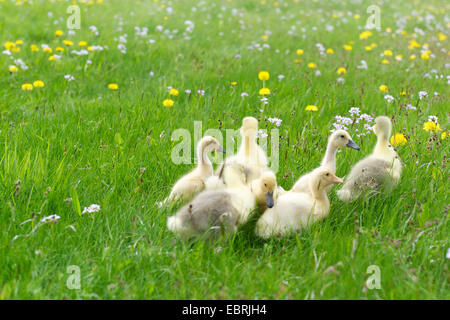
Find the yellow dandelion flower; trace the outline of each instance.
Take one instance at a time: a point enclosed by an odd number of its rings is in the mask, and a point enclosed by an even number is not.
[[[421,46],[418,42],[414,40],[410,40],[409,43],[408,49],[412,49],[421,47]]]
[[[360,34],[359,38],[360,36],[360,39],[366,39],[371,36],[372,36],[372,32],[368,30],[364,31]]]
[[[109,85],[108,83],[108,89],[113,90],[118,90],[119,88],[118,84],[114,83],[110,83]]]
[[[394,146],[398,146],[406,144],[407,140],[403,133],[395,133],[390,139],[390,143]]]
[[[361,16],[359,14],[355,14],[354,17],[354,19],[360,19]]]
[[[352,46],[350,45],[344,45],[343,48],[347,51],[351,51],[352,50]]]
[[[421,59],[426,60],[428,60],[430,57],[428,53],[422,53],[421,55]]]
[[[399,61],[403,60],[403,55],[399,54],[400,55],[396,55],[395,58],[398,62]]]
[[[72,46],[74,43],[72,41],[68,40],[63,40],[63,43],[68,46]]]
[[[6,50],[11,50],[15,48],[15,43],[8,41],[4,44]]]
[[[48,47],[44,47],[46,48],[43,48],[43,52],[48,53],[52,53],[53,52],[52,48]]]
[[[371,51],[372,49],[372,47],[370,46],[365,46],[365,50],[367,51]]]
[[[178,89],[172,88],[169,90],[169,94],[174,96],[178,96],[179,95],[179,91],[177,90]]]
[[[268,80],[270,76],[269,74],[270,73],[266,71],[263,71],[259,72],[258,76],[259,80],[263,81]]]
[[[449,136],[449,132],[448,131],[444,131],[441,135],[441,139],[444,140]]]
[[[30,46],[32,52],[38,52],[39,51],[39,47],[37,45],[33,44]]]
[[[259,90],[259,94],[262,95],[269,95],[270,93],[270,89],[266,88],[263,88]]]
[[[55,36],[59,36],[58,37],[63,35],[64,34],[62,30],[56,30],[55,32]]]
[[[391,56],[393,55],[393,52],[390,50],[385,50],[384,53],[384,55]]]
[[[409,59],[410,57],[410,60],[415,60],[416,59],[416,55],[410,55]]]
[[[19,45],[22,45],[24,43],[23,40],[16,40],[16,42],[15,43]]]
[[[327,54],[334,54],[334,50],[332,48],[328,48],[326,51]]]
[[[372,48],[376,48],[377,46],[377,44],[376,43],[372,43],[371,46]]]
[[[442,41],[446,40],[447,38],[447,37],[444,33],[440,32],[438,35],[439,40]]]
[[[387,27],[386,30],[386,32],[392,32],[392,29],[389,27]]]
[[[298,49],[297,51],[296,49],[296,54],[299,55],[303,55],[304,51],[302,49]]]
[[[380,62],[383,64],[389,64],[389,60],[385,59],[384,59]]]
[[[401,91],[400,94],[401,96],[405,96],[406,95],[406,91]]]
[[[383,92],[388,92],[388,87],[385,85],[380,85],[379,90]]]
[[[347,72],[346,68],[342,67],[341,67],[337,70],[337,74],[339,75],[344,74],[348,73]]]
[[[163,106],[166,107],[172,107],[174,105],[174,101],[170,99],[165,99],[163,102]]]
[[[86,46],[87,44],[87,42],[85,41],[81,41],[77,44],[80,46]]]
[[[307,66],[310,68],[317,68],[317,65],[315,63],[311,62],[310,63],[309,62]]]
[[[62,52],[65,50],[64,47],[61,47],[59,46],[55,48],[55,51]]]
[[[33,90],[33,85],[29,83],[26,83],[21,86],[22,90],[26,91],[30,91]]]
[[[45,87],[43,86],[45,85],[43,81],[39,80],[37,80],[33,82],[33,86],[37,88]]]
[[[261,37],[262,40],[266,40],[270,37],[268,35],[264,35]]]
[[[302,62],[302,60],[300,59],[294,59],[294,62],[298,64]]]
[[[315,112],[318,111],[318,107],[314,105],[309,105],[307,106],[306,106],[305,110],[307,111],[311,111]]]
[[[56,58],[54,55],[51,55],[48,59],[49,61],[53,61],[57,59]]]
[[[232,81],[231,84],[232,86],[236,86],[237,84],[237,82],[236,81]]]
[[[12,65],[10,67],[9,65],[9,70],[12,74],[13,73],[18,71],[18,67],[17,67],[13,65]]]
[[[424,123],[423,128],[426,131],[430,131],[435,132],[440,131],[440,125],[437,123],[430,121],[428,121]]]

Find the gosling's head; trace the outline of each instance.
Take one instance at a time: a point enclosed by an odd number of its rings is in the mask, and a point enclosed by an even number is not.
[[[241,133],[241,135],[246,136],[251,136],[249,135],[256,136],[258,129],[258,121],[256,118],[252,117],[245,117],[242,122]]]
[[[261,181],[261,188],[262,192],[265,196],[265,202],[268,208],[272,208],[274,205],[274,193],[276,192],[277,188],[277,184],[276,177],[274,173],[270,171],[266,171],[262,174]]]
[[[328,169],[322,168],[318,168],[314,173],[314,179],[312,179],[311,183],[311,187],[316,190],[319,191],[333,184],[342,183],[344,182],[343,179],[338,177],[334,174]]]
[[[375,124],[373,130],[375,134],[379,137],[386,139],[389,139],[392,129],[392,124],[390,118],[385,116],[380,116],[376,118],[375,119]]]
[[[358,145],[352,140],[348,132],[344,130],[337,130],[331,134],[329,138],[329,143],[331,143],[334,147],[339,148],[346,147],[354,149],[359,151],[360,149]]]
[[[203,153],[209,153],[215,151],[221,152],[225,153],[226,152],[222,147],[216,138],[215,138],[211,136],[206,136],[201,139],[201,140],[198,147],[202,150],[203,150]]]

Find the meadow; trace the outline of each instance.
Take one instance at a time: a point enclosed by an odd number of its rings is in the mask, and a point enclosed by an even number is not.
[[[0,0],[0,299],[450,299],[450,276],[448,134],[450,67],[449,27],[449,2],[442,0],[419,1],[255,0],[54,1],[38,0]],[[337,176],[346,176],[352,165],[372,151],[376,138],[370,130],[374,117],[384,114],[393,120],[394,145],[404,165],[400,183],[392,192],[366,197],[350,204],[340,202],[334,188],[330,194],[331,210],[328,218],[293,236],[265,241],[254,236],[254,218],[233,237],[210,245],[202,241],[182,242],[166,228],[166,220],[177,208],[159,208],[156,203],[164,199],[178,178],[196,165],[175,164],[171,159],[172,148],[179,142],[171,139],[172,131],[183,128],[194,134],[194,121],[201,121],[203,130],[212,129],[239,129],[243,116],[257,117],[261,130],[279,129],[278,184],[289,190],[299,176],[320,165],[331,129],[345,128],[362,150],[345,149],[338,153]],[[368,266],[379,267],[380,289],[367,288]],[[375,4],[379,10],[379,28],[367,29],[368,8]],[[79,7],[80,29],[70,29],[77,24],[76,11],[66,11],[72,5]],[[263,82],[257,76],[262,70],[271,76]],[[78,273],[80,281],[71,282]]]

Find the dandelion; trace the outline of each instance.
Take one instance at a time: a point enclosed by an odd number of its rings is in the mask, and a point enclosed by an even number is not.
[[[428,121],[424,123],[423,128],[424,130],[430,132],[428,131],[435,132],[440,131],[440,125],[436,122],[432,121]]]
[[[18,67],[14,66],[15,65],[11,65],[9,66],[9,70],[12,74],[13,73],[18,71]]]
[[[380,91],[383,92],[388,92],[388,87],[385,85],[381,85],[379,88]]]
[[[53,52],[52,48],[48,47],[44,47],[43,50],[43,52],[48,53],[52,53]]]
[[[398,146],[406,144],[407,140],[403,133],[396,133],[391,137],[390,142],[393,146]]]
[[[385,50],[383,54],[387,56],[392,56],[393,54],[394,53],[390,50]]]
[[[296,52],[296,54],[300,56],[301,55],[303,55],[304,51],[302,49],[298,49]]]
[[[259,90],[259,94],[262,95],[269,95],[270,93],[270,89],[266,88],[262,88]]]
[[[68,46],[72,46],[73,44],[73,42],[69,40],[63,40],[63,43]]]
[[[84,207],[84,211],[83,209],[82,214],[88,213],[92,213],[99,212],[101,209],[99,205],[95,204],[92,204],[88,207]]]
[[[237,84],[237,82],[236,81],[232,81],[230,84],[233,86],[236,86]]]
[[[64,52],[65,49],[62,47],[59,46],[55,48],[55,51],[60,52]]]
[[[270,76],[269,74],[270,73],[266,71],[263,71],[259,72],[258,76],[259,80],[263,81],[268,80]]]
[[[63,35],[64,34],[62,30],[56,30],[55,32],[55,36],[59,36],[58,37]]]
[[[416,55],[410,55],[409,59],[410,57],[410,60],[415,60],[416,59]]]
[[[344,74],[348,73],[347,72],[346,68],[342,67],[341,67],[337,70],[337,74],[339,75]]]
[[[400,55],[396,55],[395,58],[397,61],[402,61],[403,59],[403,55],[399,54]]]
[[[327,54],[334,54],[334,50],[332,48],[328,48],[326,51]]]
[[[389,64],[389,60],[385,59],[384,59],[380,62],[383,64]]]
[[[352,50],[352,46],[350,45],[344,45],[343,48],[347,51],[351,51]]]
[[[426,60],[428,60],[430,57],[428,53],[422,53],[421,55],[421,59]]]
[[[174,105],[174,101],[170,99],[165,99],[163,102],[163,106],[166,107],[172,107]]]
[[[448,131],[444,131],[441,135],[441,139],[444,140],[448,137],[450,133]]]
[[[317,68],[317,65],[315,63],[311,62],[310,63],[309,62],[307,66],[310,68]]]
[[[108,83],[108,89],[113,90],[118,90],[119,88],[118,84],[114,83],[110,83],[109,85]]]
[[[39,51],[39,47],[37,45],[33,44],[30,46],[32,52],[38,52]]]
[[[372,49],[372,47],[370,46],[365,46],[365,50],[367,51],[371,51]]]
[[[33,85],[29,83],[26,83],[21,86],[22,90],[26,91],[30,91],[33,90]]]
[[[172,88],[169,90],[169,94],[174,96],[178,96],[179,95],[179,91],[177,90],[178,89]]]
[[[37,88],[44,87],[44,85],[45,85],[43,81],[39,80],[37,80],[33,82],[33,86]]]
[[[311,111],[315,112],[318,111],[318,107],[314,105],[307,105],[305,109],[307,111]]]
[[[15,43],[8,41],[4,44],[6,50],[10,51],[14,49],[15,47]]]
[[[446,40],[447,38],[447,37],[444,33],[440,32],[438,35],[439,40],[442,41]],[[450,250],[449,251],[450,253]]]
[[[364,31],[360,34],[359,38],[360,36],[360,39],[366,39],[371,36],[372,36],[372,32],[368,30]]]
[[[87,42],[85,41],[81,41],[77,44],[80,46],[86,46],[87,44]]]

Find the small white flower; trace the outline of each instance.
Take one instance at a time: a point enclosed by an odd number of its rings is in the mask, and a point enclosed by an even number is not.
[[[450,246],[447,250],[446,257],[446,259],[450,259]]]
[[[57,223],[60,218],[61,217],[55,214],[52,215],[44,217],[40,220],[40,222],[45,223]]]
[[[427,96],[429,94],[425,91],[419,91],[418,96],[419,94],[419,99],[421,99]]]
[[[97,212],[101,210],[100,206],[96,204],[92,204],[88,207],[85,207],[82,213],[82,214],[89,213],[93,213]]]
[[[384,96],[385,100],[389,103],[392,103],[395,99],[392,95],[386,95]]]

